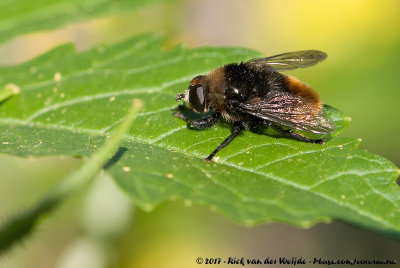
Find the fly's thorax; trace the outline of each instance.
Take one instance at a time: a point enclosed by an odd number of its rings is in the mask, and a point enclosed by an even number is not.
[[[225,71],[225,67],[220,67],[213,70],[205,76],[205,107],[208,112],[211,108],[213,111],[220,111],[225,110],[225,92],[226,88]]]

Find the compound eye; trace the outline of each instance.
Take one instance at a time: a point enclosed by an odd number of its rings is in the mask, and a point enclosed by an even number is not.
[[[195,111],[200,112],[200,113],[204,111],[204,101],[205,99],[204,94],[204,90],[202,85],[198,85],[198,86],[190,88],[189,99],[190,104],[193,108]]]
[[[204,91],[202,86],[198,86],[196,89],[197,99],[198,97],[199,103],[202,106],[204,106]]]

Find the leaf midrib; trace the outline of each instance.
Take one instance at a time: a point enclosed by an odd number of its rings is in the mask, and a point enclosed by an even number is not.
[[[339,206],[345,207],[358,214],[385,226],[394,229],[398,227],[380,217],[378,217],[359,208],[354,207],[349,204],[338,202],[339,201],[319,192],[310,191],[310,188],[290,181],[288,181],[283,178],[270,173],[264,173],[247,168],[235,165],[228,162],[219,162],[216,164],[224,165],[241,171],[259,175],[265,178],[265,177],[275,181],[298,189],[329,201]],[[104,136],[105,138],[108,134],[95,129],[81,128],[74,128],[62,125],[46,124],[39,122],[27,122],[23,120],[11,118],[0,118],[0,124],[10,124],[22,126],[26,126],[46,129],[65,130],[75,133],[83,133],[91,135]],[[125,139],[145,145],[152,145],[169,151],[172,148],[162,143],[155,143],[151,140],[136,137],[128,134],[129,135],[125,135]],[[185,156],[194,157],[202,159],[205,156],[194,152],[186,153],[175,147],[173,151],[181,154]],[[245,198],[233,191],[243,202],[251,201],[252,199],[247,197]],[[334,148],[336,147],[327,147],[320,151],[319,152]],[[253,202],[261,202],[261,199],[257,200]],[[228,186],[224,185],[224,187],[231,190]],[[389,171],[381,171],[385,173]],[[176,149],[180,150],[177,152]]]

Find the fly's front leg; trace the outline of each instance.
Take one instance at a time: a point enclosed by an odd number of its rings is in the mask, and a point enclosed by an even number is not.
[[[219,113],[214,113],[210,115],[199,119],[191,120],[181,112],[177,112],[175,115],[175,117],[179,118],[187,122],[193,127],[197,129],[203,129],[208,128],[214,125],[218,121],[219,117]]]
[[[213,113],[215,114],[212,114],[203,118],[197,119],[190,122],[191,126],[197,129],[202,129],[209,128],[216,124],[219,118],[219,114],[217,113]]]
[[[183,120],[189,123],[190,121],[190,119],[181,112],[178,112],[174,114],[174,116]]]

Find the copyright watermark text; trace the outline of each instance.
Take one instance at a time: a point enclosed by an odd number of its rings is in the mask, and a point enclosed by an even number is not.
[[[361,259],[357,258],[351,259],[328,259],[316,257],[307,259],[303,257],[291,257],[289,258],[285,257],[273,258],[269,257],[263,258],[256,258],[234,257],[230,257],[222,258],[218,257],[212,258],[203,257],[199,257],[195,260],[197,264],[229,264],[246,266],[247,265],[259,265],[280,264],[293,265],[293,266],[306,264],[325,265],[369,265],[374,264],[378,265],[391,264],[395,264],[397,263],[396,259]]]

